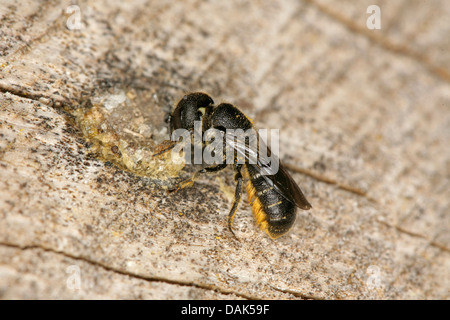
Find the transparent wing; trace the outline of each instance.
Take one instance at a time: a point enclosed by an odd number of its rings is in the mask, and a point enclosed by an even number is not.
[[[225,133],[224,137],[226,142],[226,146],[236,151],[236,154],[238,163],[244,163],[255,168],[260,175],[280,194],[285,198],[302,209],[307,210],[311,208],[311,206],[298,186],[283,166],[276,155],[271,153],[271,151],[255,131],[254,135],[250,136],[247,140],[241,136],[237,136],[233,133]],[[278,161],[278,166],[274,167],[278,169],[275,173],[271,164],[274,161]],[[261,154],[259,153],[260,148],[265,148],[266,152]]]

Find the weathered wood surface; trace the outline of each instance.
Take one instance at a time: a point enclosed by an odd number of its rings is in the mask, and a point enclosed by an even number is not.
[[[448,299],[450,286],[450,219],[449,215],[450,129],[450,5],[445,1],[380,1],[382,30],[366,29],[367,8],[373,1],[252,1],[79,1],[81,29],[71,28],[74,16],[66,11],[70,2],[2,1],[0,7],[0,298],[65,298],[244,299],[249,298],[312,299]],[[200,90],[210,93],[217,101],[226,100],[236,104],[251,117],[259,128],[281,128],[280,153],[285,162],[337,182],[332,184],[294,171],[293,176],[305,192],[314,209],[300,213],[291,233],[273,242],[254,225],[249,205],[242,203],[234,223],[239,242],[229,236],[225,220],[232,201],[224,190],[232,188],[232,171],[200,179],[196,186],[168,196],[148,178],[131,173],[91,155],[92,149],[67,113],[92,101],[110,111],[108,121],[123,141],[136,139],[136,145],[164,138],[164,116],[184,92]],[[340,186],[366,191],[365,195]]]

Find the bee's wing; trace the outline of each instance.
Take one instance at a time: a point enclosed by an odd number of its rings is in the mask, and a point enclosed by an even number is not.
[[[300,208],[304,210],[308,210],[312,207],[305,197],[303,193],[297,184],[286,170],[280,162],[279,169],[276,174],[272,175],[266,175],[262,176],[270,183],[274,183],[273,184],[276,190],[288,200],[290,201]]]
[[[273,173],[268,161],[280,161],[274,154],[272,155],[270,150],[258,135],[254,137],[258,139],[259,148],[266,148],[266,157],[260,155],[258,151],[258,146],[254,143],[245,143],[245,139],[240,139],[234,140],[235,136],[227,133],[225,135],[226,145],[236,150],[238,159],[244,160],[247,165],[253,166],[276,191],[288,200],[300,208],[306,210],[310,209],[312,207],[305,197],[301,190],[293,179],[280,162],[278,162],[278,172]]]

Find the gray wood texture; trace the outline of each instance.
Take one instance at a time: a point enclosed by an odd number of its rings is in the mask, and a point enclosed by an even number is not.
[[[445,1],[381,1],[381,30],[368,30],[366,9],[373,1],[288,0],[284,1],[78,1],[75,8],[67,1],[3,1],[0,5],[0,274],[0,297],[4,299],[93,299],[449,299],[450,282],[450,219],[449,214],[450,142],[450,4]],[[235,221],[236,242],[227,231],[226,218],[232,202],[233,172],[229,169],[217,175],[201,177],[192,187],[167,196],[160,174],[166,172],[164,166],[154,172],[144,168],[155,145],[168,137],[163,119],[185,92],[206,91],[218,102],[227,101],[237,105],[261,128],[280,129],[280,155],[313,206],[311,211],[299,211],[295,227],[285,236],[273,241],[256,227],[248,202],[241,203]]]

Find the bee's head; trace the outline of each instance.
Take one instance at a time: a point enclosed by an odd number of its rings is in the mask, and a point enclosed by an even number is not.
[[[203,116],[208,115],[212,110],[214,102],[211,97],[204,93],[198,92],[185,95],[178,103],[175,109],[172,113],[169,119],[169,125],[171,134],[174,130],[179,129],[194,130],[194,121],[201,121]]]

